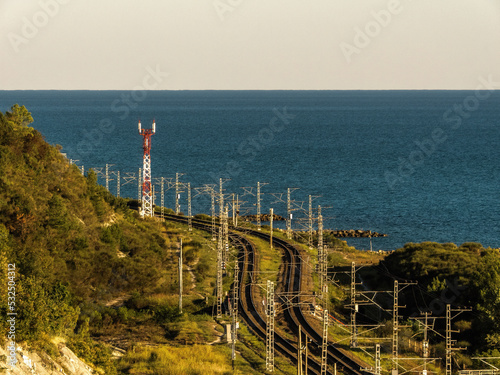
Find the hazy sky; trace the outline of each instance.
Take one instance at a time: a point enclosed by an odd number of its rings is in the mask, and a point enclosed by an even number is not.
[[[131,89],[143,87],[163,90],[192,89],[475,89],[479,78],[491,76],[500,82],[500,0],[219,0],[0,0],[0,89]]]

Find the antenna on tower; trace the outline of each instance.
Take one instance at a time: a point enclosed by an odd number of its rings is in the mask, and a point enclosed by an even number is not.
[[[141,122],[139,119],[138,126],[139,134],[143,136],[143,152],[142,189],[142,207],[140,212],[142,217],[146,216],[151,217],[154,215],[153,208],[153,198],[151,178],[151,160],[150,156],[151,146],[151,137],[156,131],[156,124],[154,119],[153,122],[152,129],[142,129]]]

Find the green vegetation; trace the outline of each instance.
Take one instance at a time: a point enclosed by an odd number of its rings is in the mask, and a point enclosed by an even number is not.
[[[476,243],[466,243],[460,246],[448,243],[442,244],[425,242],[420,244],[410,243],[384,257],[377,254],[368,255],[365,251],[365,261],[356,255],[357,251],[347,250],[340,252],[334,251],[329,254],[329,266],[331,272],[336,272],[336,277],[346,288],[331,286],[329,303],[336,317],[348,324],[350,311],[342,306],[349,303],[350,261],[355,261],[356,265],[365,264],[358,272],[357,282],[362,281],[363,286],[358,286],[357,290],[392,290],[395,279],[402,281],[418,281],[418,285],[408,287],[399,293],[400,305],[406,305],[399,310],[402,317],[419,318],[423,312],[431,313],[430,318],[438,318],[433,324],[434,329],[444,335],[445,329],[445,305],[450,304],[452,309],[463,307],[471,307],[473,312],[466,312],[452,320],[452,329],[461,331],[452,334],[457,346],[468,349],[455,355],[454,363],[469,368],[479,368],[483,366],[477,361],[471,361],[472,356],[494,357],[500,345],[499,323],[500,319],[500,253],[498,249],[486,249]],[[371,332],[367,332],[367,328],[358,328],[358,341],[360,346],[370,346],[374,337],[383,337],[390,339],[392,335],[391,315],[375,307],[359,305],[357,324],[371,324],[382,323],[381,327]],[[408,319],[399,330],[399,344],[400,354],[405,357],[422,356],[423,327],[412,319]],[[349,346],[350,331],[348,327],[337,326],[330,328],[330,338],[348,350],[352,350]],[[445,353],[444,340],[442,336],[429,331],[430,349],[430,357],[443,358]],[[391,310],[393,301],[392,293],[380,293],[375,300],[384,308]],[[381,341],[382,358],[389,358],[392,349],[390,341]],[[444,362],[438,360],[427,368],[439,372],[443,371]],[[369,357],[359,350],[354,350],[359,357],[371,363]],[[390,371],[391,362],[382,360],[382,366],[388,365]],[[405,367],[412,367],[411,360]]]
[[[7,285],[7,264],[16,264],[16,342],[25,342],[50,354],[55,358],[59,355],[57,343],[63,341],[78,355],[102,374],[191,374],[206,373],[222,374],[231,372],[228,347],[223,345],[203,345],[217,340],[221,329],[212,318],[214,299],[216,253],[210,234],[196,230],[189,233],[185,225],[140,219],[137,213],[129,209],[127,200],[115,197],[98,184],[96,174],[90,170],[86,177],[60,153],[60,147],[49,146],[38,131],[28,126],[33,120],[26,107],[15,105],[10,111],[0,115],[0,284]],[[400,313],[404,316],[418,316],[421,310],[432,311],[435,316],[442,316],[445,304],[473,307],[473,312],[461,315],[453,324],[462,333],[453,335],[460,346],[468,346],[467,355],[498,356],[500,344],[500,252],[496,249],[486,249],[474,242],[461,245],[432,243],[408,244],[384,258],[384,254],[360,252],[334,237],[326,236],[325,241],[329,249],[329,271],[348,270],[352,261],[367,264],[359,273],[366,288],[384,290],[392,288],[394,278],[419,281],[418,287],[405,288],[399,300],[408,307]],[[263,344],[241,326],[237,366],[241,373],[250,374],[263,372]],[[260,251],[260,270],[271,273],[259,275],[261,282],[265,279],[277,280],[282,255],[263,240],[254,239]],[[402,353],[411,353],[420,344],[421,332],[414,322],[408,322],[409,327],[400,331]],[[381,321],[384,325],[372,334],[389,337],[392,330],[389,317],[360,307],[359,322]],[[349,312],[342,307],[348,295],[341,289],[331,286],[329,290],[330,310],[345,322]],[[183,238],[184,305],[182,314],[178,309],[177,300],[178,283],[177,266],[179,238]],[[303,236],[291,241],[311,257],[307,271],[313,271],[315,251],[307,248]],[[441,338],[431,335],[431,356],[443,356],[443,347]],[[278,373],[294,373],[293,366],[281,358],[277,359]],[[0,288],[0,315],[7,312],[7,288]],[[125,355],[118,361],[112,354],[113,346],[125,350]],[[460,365],[472,366],[470,359],[464,355],[456,355]],[[340,329],[331,328],[331,337],[340,340],[345,336]],[[390,307],[391,296],[377,300],[381,304]],[[229,290],[233,278],[225,277],[224,290]],[[0,328],[6,331],[7,325],[3,318]],[[284,234],[275,231],[273,235],[284,238]],[[435,328],[442,331],[442,320]],[[192,365],[190,358],[196,358],[196,365]],[[233,270],[227,265],[228,277]]]
[[[68,336],[70,346],[107,374],[112,373],[108,347],[92,342],[91,335],[116,326],[117,322],[137,319],[147,321],[149,313],[122,311],[104,306],[111,300],[136,293],[144,295],[168,289],[172,267],[169,251],[172,241],[156,222],[138,220],[138,215],[128,209],[126,200],[115,197],[97,184],[96,174],[91,170],[85,179],[75,166],[70,165],[57,148],[47,144],[40,133],[28,126],[33,119],[25,107],[15,106],[4,115],[0,112],[0,241],[1,283],[6,286],[6,263],[15,263],[17,291],[16,307],[19,314],[16,326],[16,342],[25,341],[36,347],[44,347],[49,338],[55,336]],[[7,298],[1,298],[0,306],[3,315],[6,311]],[[6,322],[2,320],[0,324],[4,330]]]
[[[443,244],[428,242],[418,244],[410,243],[386,257],[380,267],[376,269],[378,276],[373,276],[369,283],[380,288],[391,288],[393,277],[403,280],[415,280],[419,285],[408,289],[401,294],[401,299],[407,307],[405,316],[420,316],[420,312],[427,311],[436,316],[444,316],[446,304],[450,304],[452,308],[463,307],[472,307],[472,312],[463,314],[454,321],[455,328],[460,329],[461,333],[453,335],[463,346],[468,346],[467,354],[483,355],[499,348],[500,340],[500,251],[496,249],[486,249],[477,243],[465,243],[459,246],[449,243]],[[436,328],[443,329],[444,322],[438,323]],[[470,364],[463,355],[461,363]]]
[[[127,200],[115,197],[98,184],[96,174],[90,170],[86,177],[59,152],[61,148],[48,145],[39,132],[28,126],[33,120],[26,108],[16,105],[8,113],[0,115],[0,283],[7,285],[7,264],[16,263],[17,310],[16,342],[23,342],[56,358],[60,355],[58,345],[63,342],[81,358],[94,367],[97,373],[113,375],[119,373],[194,373],[227,373],[231,370],[229,348],[223,345],[205,346],[209,342],[217,341],[221,328],[212,318],[214,298],[216,251],[208,233],[195,230],[189,233],[185,225],[153,220],[141,220],[136,212],[129,209]],[[183,314],[178,310],[178,283],[177,266],[179,238],[183,238],[184,280]],[[258,373],[238,354],[236,364],[241,373]],[[7,309],[7,289],[1,288],[0,313],[5,316]],[[115,347],[125,350],[125,355],[118,361],[113,353]],[[239,342],[239,349],[251,358],[252,351]],[[227,276],[224,280],[224,290],[229,290],[232,278]],[[6,321],[1,319],[0,328],[6,331]],[[193,358],[191,368],[187,358]],[[145,344],[149,349],[140,350]]]
[[[98,184],[96,175],[92,170],[84,178],[75,166],[70,165],[57,148],[47,144],[40,133],[28,126],[33,120],[26,108],[16,105],[8,113],[0,115],[0,283],[7,285],[6,264],[15,262],[17,290],[16,308],[19,313],[16,326],[16,342],[25,341],[36,347],[46,348],[51,336],[66,336],[70,347],[104,373],[112,375],[114,366],[111,362],[110,350],[103,342],[109,342],[126,348],[133,342],[144,340],[155,342],[165,342],[169,323],[177,319],[174,306],[161,296],[154,302],[152,296],[170,290],[175,283],[176,263],[173,258],[180,230],[172,231],[156,222],[139,220],[137,213],[128,209],[126,200],[115,197]],[[186,240],[186,262],[193,264],[200,256],[203,238]],[[2,314],[6,314],[7,304],[6,291],[3,287],[0,308]],[[206,260],[201,260],[199,278],[206,277]],[[186,304],[192,306],[192,310],[204,310],[205,304],[197,305],[188,299]],[[0,320],[2,329],[6,329],[6,320]],[[98,335],[101,339],[101,344],[93,341]],[[193,282],[187,274],[186,283]],[[179,334],[186,333],[179,327]],[[125,334],[125,326],[131,329]]]

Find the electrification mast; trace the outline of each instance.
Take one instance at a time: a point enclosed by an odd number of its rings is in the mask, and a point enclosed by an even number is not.
[[[151,146],[151,136],[155,134],[156,126],[155,122],[153,119],[152,129],[142,129],[140,119],[138,125],[139,134],[143,136],[143,165],[142,194],[142,200],[141,217],[146,217],[144,216],[152,217],[154,212],[153,211],[153,199],[151,179],[151,160],[150,156]]]
[[[329,319],[328,310],[326,309],[324,310],[323,311],[323,326],[322,345],[321,366],[321,375],[326,375],[327,373],[327,365],[328,343],[328,333]]]
[[[270,372],[274,372],[274,356],[275,328],[274,319],[275,315],[274,292],[274,282],[267,280],[267,299],[266,314],[267,318],[266,325],[266,370]]]

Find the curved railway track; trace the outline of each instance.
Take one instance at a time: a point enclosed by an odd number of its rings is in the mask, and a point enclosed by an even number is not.
[[[301,300],[300,294],[302,287],[301,277],[303,263],[298,249],[289,243],[273,236],[273,244],[283,251],[286,265],[283,281],[285,292],[292,297],[290,302],[286,301],[285,316],[295,333],[298,333],[298,327],[300,326],[311,342],[314,342],[317,346],[321,346],[322,336],[310,324],[304,315],[300,304]],[[254,299],[254,284],[245,280],[254,272],[258,270],[255,254],[255,246],[243,236],[235,232],[230,232],[230,238],[239,250],[239,257],[240,277],[239,281],[240,289],[240,315],[255,334],[265,341],[266,335],[266,320],[257,311]],[[368,373],[360,370],[365,365],[356,358],[330,344],[328,348],[328,363],[337,363],[337,370],[350,375],[364,375]],[[275,333],[275,350],[297,363],[297,348],[296,344]],[[321,364],[313,358],[308,359],[308,373],[321,374]],[[206,231],[211,231],[211,223],[206,221],[192,218],[193,226]],[[265,240],[269,241],[270,235],[258,231],[245,229],[241,231]],[[188,218],[180,216],[168,214],[164,216],[168,220],[186,223]],[[328,370],[326,374],[332,374]]]
[[[264,341],[266,340],[266,319],[258,313],[254,296],[254,292],[255,284],[246,280],[258,269],[258,265],[255,255],[255,246],[247,239],[237,233],[232,232],[229,237],[233,244],[238,248],[239,252],[238,260],[240,271],[239,275],[240,295],[239,301],[240,307],[239,311],[240,315],[252,332]],[[291,360],[295,365],[297,362],[297,348],[295,344],[275,332],[275,350]],[[309,359],[308,364],[308,370],[310,374],[320,375],[321,371],[321,366],[319,362]],[[193,227],[210,232],[211,230],[211,223],[207,223],[206,221],[193,219]],[[186,218],[174,215],[165,215],[166,219],[177,222],[186,223]],[[326,373],[332,375],[330,371]]]
[[[285,302],[289,305],[285,310],[287,320],[291,323],[292,328],[298,335],[298,326],[300,325],[308,338],[318,346],[321,346],[322,340],[322,335],[313,328],[305,316],[302,307],[302,302],[300,294],[302,289],[302,279],[301,279],[303,263],[298,249],[288,242],[273,236],[273,244],[283,250],[287,266],[285,274],[285,291],[290,297],[291,303]],[[337,363],[337,369],[347,374],[356,375],[368,374],[360,369],[368,366],[355,357],[331,344],[328,347],[328,363]],[[253,231],[246,231],[253,235],[269,241],[270,236],[264,233],[251,230]]]

